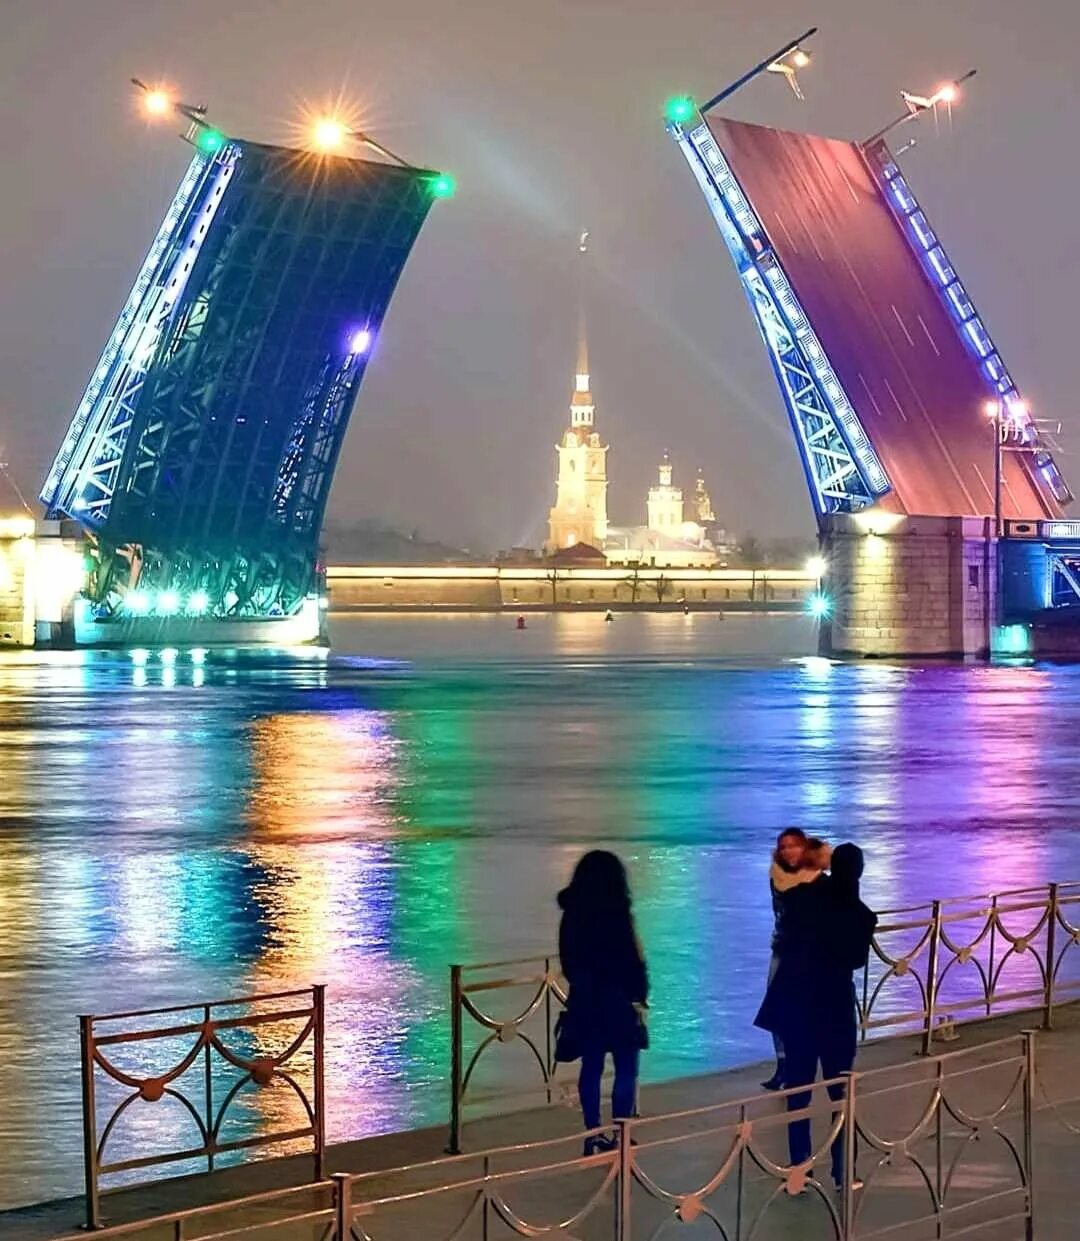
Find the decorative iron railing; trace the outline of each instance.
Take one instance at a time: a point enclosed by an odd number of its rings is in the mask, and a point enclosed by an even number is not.
[[[1052,1024],[1054,1006],[1080,997],[1080,952],[1070,951],[1080,943],[1080,883],[1054,884],[1039,888],[1020,889],[984,896],[951,898],[902,909],[881,911],[868,964],[857,987],[861,1036],[922,1034],[924,1052],[928,1055],[936,1041],[950,1041],[960,1023],[1010,1011],[1039,1009],[1044,1027]],[[449,1152],[460,1153],[466,1103],[495,1098],[504,1106],[508,1096],[502,1090],[485,1096],[473,1086],[478,1065],[491,1048],[513,1046],[526,1053],[513,1078],[523,1080],[523,1070],[531,1066],[534,1086],[528,1097],[554,1101],[563,1095],[553,1073],[554,1024],[568,994],[556,955],[451,967],[451,1087]],[[466,1039],[467,1024],[475,1028],[476,1038]]]
[[[816,1101],[798,1111],[784,1111],[785,1095],[762,1095],[657,1117],[618,1122],[613,1149],[585,1157],[565,1152],[582,1137],[561,1138],[359,1175],[335,1174],[329,1182],[260,1194],[103,1230],[102,1241],[123,1236],[172,1236],[175,1241],[281,1236],[323,1237],[323,1241],[388,1241],[410,1235],[431,1240],[608,1237],[615,1241],[656,1238],[672,1223],[710,1222],[716,1234],[732,1241],[786,1235],[834,1237],[838,1241],[970,1234],[991,1220],[997,1228],[1014,1221],[1030,1239],[1036,1220],[1032,1178],[1035,1158],[1036,1035],[1032,1032],[915,1062],[845,1076],[819,1085]],[[793,1119],[817,1122],[811,1157],[795,1166],[786,1157],[787,1126]],[[840,1186],[831,1181],[831,1144],[844,1144]],[[822,1096],[821,1085],[841,1086],[844,1095],[834,1103]]]
[[[213,1171],[217,1157],[258,1147],[294,1148],[299,1142],[310,1142],[316,1182],[322,1180],[325,1137],[324,1044],[324,986],[201,1004],[80,1018],[84,1148],[87,1227],[100,1228],[104,1179],[131,1181],[131,1174],[147,1168],[205,1161],[206,1171]],[[263,1091],[279,1084],[289,1091],[291,1102],[245,1124],[241,1104],[244,1088],[251,1084]],[[143,1125],[138,1105],[154,1106],[152,1122]],[[171,1119],[161,1114],[167,1101],[173,1105]]]

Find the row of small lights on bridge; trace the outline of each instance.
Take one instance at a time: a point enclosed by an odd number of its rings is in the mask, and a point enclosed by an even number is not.
[[[227,141],[225,134],[205,122],[201,115],[202,111],[184,104],[164,86],[151,87],[133,78],[141,93],[141,107],[147,118],[158,120],[179,112],[194,125],[193,145],[204,154],[214,155],[224,147]],[[368,146],[404,167],[410,166],[365,133],[354,128],[336,116],[324,115],[314,119],[307,128],[308,143],[315,153],[325,156],[345,153],[351,143]],[[443,199],[454,197],[457,184],[450,174],[442,172],[430,177],[428,184],[433,197]]]
[[[210,604],[209,594],[203,590],[195,590],[185,600],[178,591],[169,589],[159,592],[156,597],[150,591],[139,589],[128,592],[124,599],[123,610],[131,616],[148,616],[152,614],[165,617],[178,615],[182,613],[191,616],[202,616],[208,611]]]

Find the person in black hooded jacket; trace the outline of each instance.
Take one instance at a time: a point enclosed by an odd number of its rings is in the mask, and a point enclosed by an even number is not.
[[[556,1060],[582,1059],[578,1087],[586,1130],[598,1128],[601,1123],[600,1085],[606,1056],[612,1054],[615,1072],[612,1100],[613,1119],[631,1118],[635,1113],[639,1052],[648,1044],[643,1015],[648,996],[647,970],[631,913],[631,896],[625,868],[619,858],[606,850],[587,852],[577,864],[569,886],[558,894],[558,903],[563,911],[559,931],[559,948],[562,970],[569,985],[569,996],[557,1038]],[[607,1139],[593,1138],[586,1141],[586,1155],[611,1146]]]
[[[832,851],[831,874],[803,887],[785,914],[787,935],[778,966],[754,1024],[782,1037],[786,1052],[786,1086],[807,1086],[806,1090],[788,1096],[788,1110],[795,1111],[808,1107],[819,1062],[825,1079],[835,1078],[851,1070],[855,1059],[857,1036],[857,1013],[853,973],[866,965],[877,917],[859,898],[859,882],[863,869],[863,854],[858,847],[847,842]],[[812,1152],[810,1119],[804,1118],[789,1124],[789,1149],[792,1166],[807,1162]],[[839,1134],[832,1148],[832,1173],[838,1187],[843,1181],[843,1141]],[[843,1098],[843,1084],[827,1087],[834,1102]]]

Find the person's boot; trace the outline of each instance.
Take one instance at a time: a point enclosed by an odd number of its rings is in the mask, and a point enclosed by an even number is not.
[[[784,1077],[785,1063],[783,1058],[779,1058],[777,1062],[776,1068],[773,1075],[767,1080],[761,1083],[762,1088],[769,1091],[777,1091],[783,1089],[785,1084]]]
[[[596,1134],[585,1139],[584,1146],[584,1156],[588,1157],[596,1154],[609,1152],[615,1149],[617,1143],[616,1139],[605,1134]]]

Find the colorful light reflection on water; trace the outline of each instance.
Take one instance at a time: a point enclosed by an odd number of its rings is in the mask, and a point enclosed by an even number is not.
[[[524,634],[507,618],[381,618],[337,623],[335,656],[144,660],[121,656],[0,656],[0,1099],[1,1136],[0,1205],[79,1191],[80,1150],[75,1015],[316,983],[328,984],[330,1133],[333,1139],[440,1121],[445,1114],[447,964],[544,950],[555,933],[554,895],[582,848],[605,843],[629,859],[656,990],[649,1077],[698,1072],[768,1053],[750,1022],[764,972],[770,923],[763,873],[771,834],[788,822],[868,847],[867,897],[880,906],[1080,875],[1075,737],[1080,726],[1080,668],[890,667],[782,657],[810,650],[811,628],[800,618],[620,617],[612,627],[595,614],[531,619]]]

